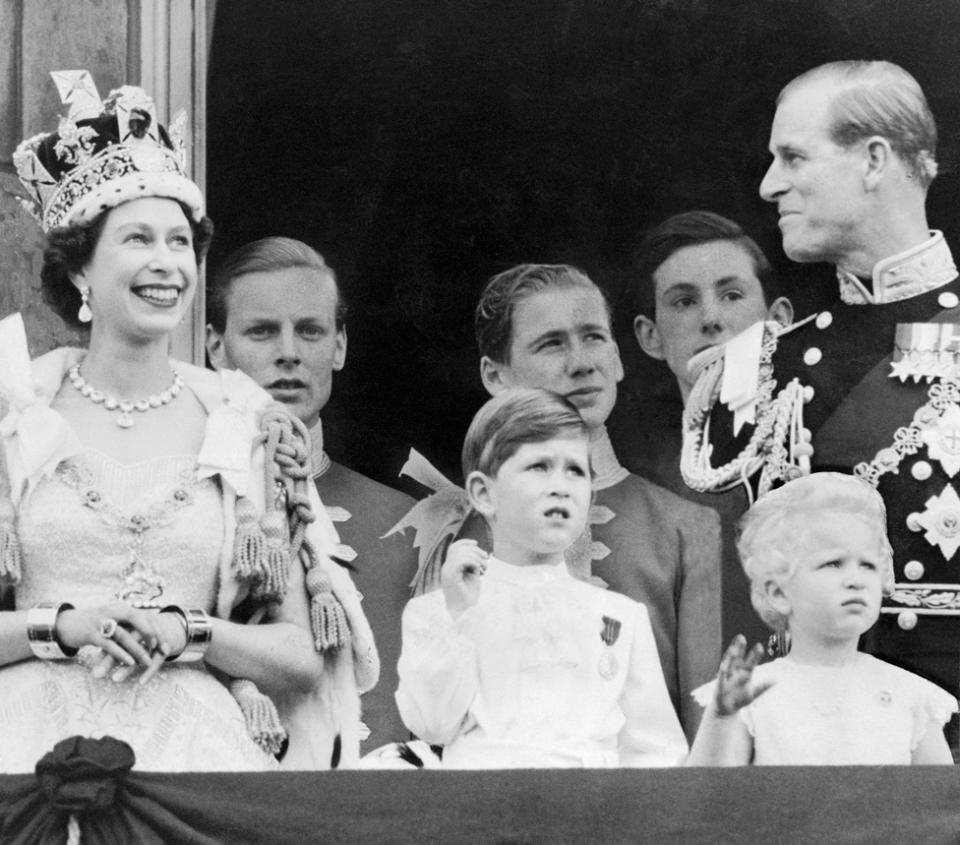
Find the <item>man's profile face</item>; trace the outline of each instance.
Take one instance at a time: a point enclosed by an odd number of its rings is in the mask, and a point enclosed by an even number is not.
[[[861,233],[870,215],[866,204],[867,196],[863,181],[867,164],[866,145],[858,142],[849,148],[842,148],[829,137],[831,121],[830,106],[836,83],[827,79],[810,82],[789,93],[777,109],[772,125],[769,146],[773,159],[761,183],[759,191],[764,200],[777,204],[784,251],[792,260],[800,262],[830,262],[843,265],[845,258],[855,252],[862,241]]]
[[[224,332],[221,336],[208,326],[207,349],[211,361],[216,368],[234,368],[242,370],[310,427],[315,424],[331,393],[333,372],[342,369],[346,352],[346,331],[336,329],[337,290],[331,276],[318,268],[294,267],[276,271],[245,274],[233,280],[226,300],[227,312]]]
[[[692,379],[686,368],[690,358],[706,348],[724,343],[756,322],[767,318],[768,311],[761,282],[757,275],[753,257],[738,243],[718,240],[679,248],[652,273],[655,284],[655,320],[642,316],[635,319],[634,328],[640,346],[652,357],[665,361],[678,380],[684,393],[692,386]],[[782,311],[782,301],[778,299],[776,308],[770,308],[772,318],[789,322],[793,314]]]
[[[616,401],[617,384],[624,376],[618,348],[611,331],[608,312],[600,290],[592,286],[577,284],[549,287],[528,296],[514,306],[508,363],[496,363],[485,357],[481,363],[481,373],[488,391],[494,394],[503,389],[515,387],[543,388],[564,396],[578,408],[589,428],[597,428],[606,422]]]

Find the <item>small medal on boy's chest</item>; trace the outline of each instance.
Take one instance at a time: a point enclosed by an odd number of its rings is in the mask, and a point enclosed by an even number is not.
[[[603,626],[600,632],[600,636],[605,646],[598,665],[599,675],[606,680],[613,678],[618,670],[618,663],[612,648],[619,636],[622,622],[607,616],[602,617]]]

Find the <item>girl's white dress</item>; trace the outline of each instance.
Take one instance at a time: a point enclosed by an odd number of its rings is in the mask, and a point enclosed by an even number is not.
[[[841,667],[804,665],[786,657],[758,666],[754,672],[755,683],[773,680],[774,685],[738,713],[754,740],[754,764],[763,765],[910,765],[912,752],[929,730],[940,730],[958,707],[957,699],[926,679],[863,653],[857,653],[855,662]],[[693,696],[704,705],[712,699],[715,681],[697,689]]]
[[[636,601],[572,578],[564,565],[516,566],[490,557],[477,604],[454,621],[447,611],[442,589],[411,599],[404,612],[397,703],[406,726],[423,741],[444,746],[443,765],[449,768],[667,766],[681,764],[687,752],[686,741],[666,689],[646,609]]]

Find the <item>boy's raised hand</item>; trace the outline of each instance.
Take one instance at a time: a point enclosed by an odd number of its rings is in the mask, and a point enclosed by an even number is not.
[[[764,654],[763,646],[758,643],[747,653],[746,648],[746,638],[741,634],[736,636],[728,647],[722,658],[716,684],[715,709],[718,716],[729,716],[751,703],[773,685],[772,681],[754,685],[752,681],[752,673]]]
[[[485,572],[488,553],[481,549],[473,539],[461,539],[451,544],[441,570],[440,580],[448,611],[453,618],[457,618],[465,611],[477,603],[479,596],[482,576]]]

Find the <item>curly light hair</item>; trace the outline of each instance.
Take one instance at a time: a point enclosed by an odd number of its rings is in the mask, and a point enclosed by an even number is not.
[[[763,621],[775,630],[786,626],[786,618],[771,605],[765,586],[772,581],[780,585],[790,579],[796,569],[798,550],[809,549],[811,530],[818,517],[828,513],[839,513],[852,520],[856,520],[876,531],[883,591],[886,596],[892,593],[894,581],[893,554],[886,532],[886,510],[880,494],[864,481],[849,475],[831,472],[817,472],[794,480],[764,496],[740,520],[737,547],[744,570],[751,584],[751,602]]]

